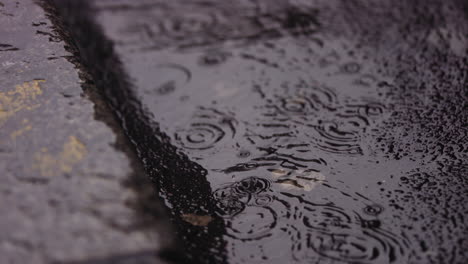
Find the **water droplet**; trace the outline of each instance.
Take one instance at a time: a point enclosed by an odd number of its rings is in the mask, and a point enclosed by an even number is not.
[[[367,206],[363,209],[363,211],[364,213],[372,216],[376,216],[380,214],[383,210],[383,207],[379,205],[375,204]]]

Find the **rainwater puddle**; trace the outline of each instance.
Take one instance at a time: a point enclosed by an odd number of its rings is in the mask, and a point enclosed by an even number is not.
[[[442,263],[440,259],[464,260],[463,245],[467,245],[466,234],[466,194],[466,163],[462,162],[466,146],[459,146],[467,132],[461,125],[464,115],[461,109],[467,93],[461,93],[466,74],[461,71],[462,58],[436,50],[434,36],[425,44],[423,30],[404,27],[415,15],[403,10],[419,10],[410,3],[399,6],[402,18],[393,18],[392,7],[384,3],[369,6],[288,1],[117,1],[93,1],[96,23],[102,28],[104,36],[113,42],[118,63],[112,62],[107,72],[114,80],[102,86],[121,118],[125,129],[136,146],[149,174],[155,181],[178,226],[181,240],[190,259],[204,263]],[[389,22],[420,41],[421,48],[405,44],[413,40],[391,27],[385,27]],[[394,42],[385,41],[384,34],[393,34]],[[431,28],[433,21],[420,26]]]

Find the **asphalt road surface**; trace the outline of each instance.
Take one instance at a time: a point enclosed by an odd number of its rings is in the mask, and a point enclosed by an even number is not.
[[[54,34],[73,51],[71,56],[88,76],[84,78],[115,121],[114,130],[120,133],[130,160],[142,171],[138,187],[131,190],[137,194],[150,185],[157,191],[139,198],[140,211],[159,238],[149,248],[163,261],[178,263],[425,263],[468,263],[468,200],[467,129],[468,2],[459,0],[371,1],[204,0],[93,0],[86,1],[52,0],[40,3],[55,26]],[[135,263],[150,250],[140,245],[143,253],[121,257],[117,254],[98,260],[104,263]],[[94,130],[85,121],[77,120],[72,128]],[[120,161],[111,160],[105,165],[119,171]],[[171,220],[173,231],[165,227],[166,212]],[[34,78],[30,86],[48,84]],[[62,133],[59,127],[48,136]],[[6,55],[11,47],[1,46]],[[81,247],[70,242],[70,248]]]

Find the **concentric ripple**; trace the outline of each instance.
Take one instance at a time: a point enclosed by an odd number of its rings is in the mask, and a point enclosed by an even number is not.
[[[271,199],[266,195],[260,195],[260,193],[265,192],[270,186],[270,182],[264,179],[252,176],[238,182],[233,183],[218,189],[212,194],[217,202],[218,212],[221,216],[231,217],[238,214],[244,210],[247,205],[252,203],[261,206],[265,205]]]
[[[316,261],[322,257],[335,260],[338,263],[400,263],[407,253],[405,250],[408,245],[405,239],[395,234],[381,228],[382,224],[380,220],[376,218],[382,211],[382,207],[377,204],[366,205],[362,210],[367,216],[362,215],[358,212],[344,208],[332,203],[317,204],[306,200],[299,196],[283,193],[286,197],[295,198],[302,203],[303,207],[295,207],[292,215],[296,218],[302,220],[302,225],[305,229],[303,233],[305,240],[295,242],[302,243],[302,247],[306,247],[308,252],[297,252],[298,255],[307,256],[307,259]]]
[[[332,122],[319,122],[319,125],[313,127],[317,133],[313,138],[319,148],[328,152],[340,154],[348,154],[352,155],[357,154],[362,154],[362,150],[360,146],[360,140],[358,131],[352,130],[346,130],[342,128],[339,124]]]
[[[211,148],[225,136],[225,132],[219,127],[213,124],[205,123],[193,123],[189,129],[176,133],[175,137],[185,148],[192,149],[197,149],[201,150]]]
[[[398,263],[397,260],[401,257],[403,250],[386,237],[381,235],[364,231],[362,234],[344,233],[316,233],[309,235],[307,243],[311,249],[315,251],[318,255],[344,263]]]
[[[243,241],[247,241],[258,240],[265,238],[271,237],[272,235],[271,231],[276,227],[277,223],[277,216],[275,212],[271,208],[267,207],[255,206],[257,207],[248,207],[240,214],[234,217],[229,223],[227,235],[235,239]]]
[[[343,192],[337,188],[328,185],[324,185],[326,196],[339,194],[362,205],[360,210],[354,210],[331,202],[325,197],[313,202],[304,195],[299,195],[292,192],[275,191],[277,183],[271,183],[264,179],[252,176],[225,186],[215,191],[214,196],[226,222],[227,230],[227,236],[233,239],[228,241],[231,254],[247,261],[256,259],[271,260],[282,259],[286,256],[276,254],[275,249],[284,246],[290,247],[288,259],[295,263],[330,261],[337,263],[400,263],[404,260],[407,254],[406,250],[408,243],[405,239],[383,228],[384,224],[378,217],[384,209],[381,205],[372,202],[366,197]],[[249,247],[248,256],[241,255],[245,252],[239,249],[245,246]]]
[[[336,96],[330,89],[324,88],[320,88],[315,84],[307,84],[302,82],[294,87],[285,89],[286,95],[274,95],[276,98],[275,103],[266,106],[270,108],[276,109],[276,114],[290,116],[299,115],[304,116],[317,115],[319,111],[333,111],[336,100]],[[287,95],[288,90],[293,90],[293,95]]]
[[[200,107],[187,127],[183,128],[180,128],[176,131],[174,136],[179,145],[186,149],[193,150],[204,150],[212,148],[226,136],[235,137],[237,121],[232,116],[213,109]]]

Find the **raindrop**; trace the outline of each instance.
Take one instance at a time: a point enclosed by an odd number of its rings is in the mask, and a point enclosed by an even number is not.
[[[375,216],[379,215],[383,211],[383,207],[377,204],[372,204],[374,205],[369,205],[364,208],[363,211],[364,213],[368,215]]]

